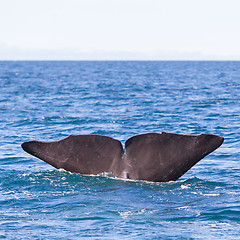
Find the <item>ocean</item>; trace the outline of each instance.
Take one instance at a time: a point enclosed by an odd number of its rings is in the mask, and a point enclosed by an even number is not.
[[[5,239],[240,239],[240,166],[240,61],[207,61],[1,61],[0,66],[0,238]],[[158,183],[120,179],[105,173],[95,176],[87,176],[56,169],[44,162],[24,152],[21,147],[22,142],[30,140],[40,140],[47,141],[60,139],[72,134],[103,134],[120,140],[123,144],[131,136],[142,133],[161,131],[192,134],[208,133],[223,136],[225,140],[222,146],[199,162],[176,182]]]

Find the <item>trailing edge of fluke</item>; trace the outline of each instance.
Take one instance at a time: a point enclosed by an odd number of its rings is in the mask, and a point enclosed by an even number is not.
[[[130,138],[125,142],[125,152],[120,141],[107,136],[93,134],[87,135],[71,135],[63,139],[56,141],[45,142],[41,141],[30,141],[22,143],[22,147],[25,151],[59,169],[61,168],[71,172],[85,174],[97,174],[107,172],[119,177],[140,180],[159,182],[175,181],[185,173],[199,161],[207,155],[223,144],[224,138],[220,136],[209,134],[192,135],[171,133],[161,132],[163,133],[149,133],[137,135]]]

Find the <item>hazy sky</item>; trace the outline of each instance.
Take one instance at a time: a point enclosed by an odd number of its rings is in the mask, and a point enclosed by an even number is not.
[[[168,59],[227,59],[240,60],[240,0],[0,0],[0,59],[4,60],[11,59],[80,59],[134,59],[138,60],[143,59],[163,60]]]

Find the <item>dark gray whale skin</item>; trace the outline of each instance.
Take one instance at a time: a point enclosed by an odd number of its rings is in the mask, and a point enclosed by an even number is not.
[[[175,181],[185,173],[199,161],[207,155],[223,144],[224,138],[218,135],[206,134],[193,135],[161,132],[163,133],[149,133],[137,135],[130,138],[125,142],[125,152],[120,141],[107,136],[93,134],[87,135],[71,135],[63,139],[56,141],[45,142],[41,141],[30,141],[22,143],[22,147],[25,151],[59,169],[61,168],[71,172],[85,174],[97,174],[105,172],[111,173],[118,177],[140,180],[144,180],[156,182],[162,182]]]

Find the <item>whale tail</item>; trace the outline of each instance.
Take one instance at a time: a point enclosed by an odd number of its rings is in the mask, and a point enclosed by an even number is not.
[[[68,171],[83,174],[98,174],[104,172],[110,172],[116,176],[125,177],[132,179],[162,182],[172,181],[176,180],[180,177],[199,161],[207,155],[215,150],[223,143],[224,139],[220,136],[209,134],[191,135],[171,133],[164,133],[149,133],[137,135],[128,139],[125,144],[125,152],[123,149],[121,142],[115,139],[106,136],[91,134],[93,135],[71,135],[61,140],[48,142],[36,141],[30,141],[22,143],[22,148],[27,152],[39,158],[57,168],[62,168]]]

